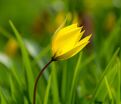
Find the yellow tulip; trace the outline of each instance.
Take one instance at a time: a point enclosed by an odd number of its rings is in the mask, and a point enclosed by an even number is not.
[[[78,27],[77,24],[73,24],[71,25],[70,25],[66,27],[59,29],[54,35],[52,39],[52,47],[51,45],[52,50],[53,60],[62,60],[67,59],[73,56],[83,49],[89,42],[89,40],[91,36],[91,34],[82,39],[81,38],[85,31],[82,31],[82,27]]]

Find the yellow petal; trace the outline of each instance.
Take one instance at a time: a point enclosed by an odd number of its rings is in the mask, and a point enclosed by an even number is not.
[[[74,47],[75,44],[80,35],[80,27],[76,28],[77,29],[74,28],[73,30],[69,31],[63,36],[60,34],[60,37],[56,38],[56,36],[54,40],[53,41],[55,42],[52,42],[52,51],[54,54],[57,50],[59,55],[60,54],[60,50],[59,52],[60,49],[62,53],[65,52],[66,52]]]
[[[63,35],[64,35],[71,30],[77,27],[77,24],[73,24],[64,28],[62,28],[65,23],[63,23],[56,31],[52,39],[53,41],[51,42],[55,42],[59,37],[63,37]]]
[[[68,36],[68,31],[69,33],[72,29],[73,30],[77,28],[80,28],[80,33],[83,27],[77,27],[77,23],[75,24],[70,25],[64,28],[62,28],[64,25],[66,21],[66,19],[61,26],[57,29],[53,36],[52,40],[52,44],[55,44],[57,42],[58,38],[65,36],[67,34]]]
[[[83,49],[89,42],[89,41],[82,44],[81,45],[76,47],[64,54],[57,57],[55,57],[55,59],[60,60],[68,59],[69,58],[73,56]]]
[[[80,32],[75,43],[75,45],[79,42],[85,31],[84,29],[81,33]]]
[[[63,33],[67,33],[66,32],[71,30],[72,29],[77,28],[77,24],[73,24],[71,25],[70,25],[61,29],[59,32]]]
[[[80,37],[82,37],[82,36],[85,31],[80,32],[82,33],[78,32],[76,36],[75,34],[76,37],[72,36],[74,37],[68,38],[70,40],[66,41],[67,42],[65,46],[64,43],[65,43],[63,40],[62,43],[64,45],[60,46],[60,47],[57,51],[56,56],[58,56],[62,55],[67,52],[74,48],[75,47],[79,46],[89,41],[89,40],[91,36],[91,35],[88,36],[79,41]],[[78,41],[75,41],[76,40]]]
[[[88,42],[92,35],[92,34],[89,35],[79,41],[76,45],[77,46],[81,46],[79,45],[86,43],[84,42]]]
[[[85,32],[85,30],[84,30],[80,33],[80,37],[79,40],[80,40]]]
[[[64,26],[66,22],[66,18],[65,20],[59,27],[59,29],[58,27],[54,34],[52,38],[52,44],[54,44],[56,39],[57,39],[59,35],[58,34],[59,31],[65,28],[62,27]],[[68,25],[68,29],[70,27],[76,26],[74,24],[69,26]]]

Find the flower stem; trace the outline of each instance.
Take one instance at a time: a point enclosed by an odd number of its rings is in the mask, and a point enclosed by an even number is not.
[[[39,73],[37,77],[36,78],[34,86],[33,99],[33,104],[36,104],[36,96],[37,86],[38,82],[44,71],[48,66],[50,64],[55,60],[51,59],[43,68]]]

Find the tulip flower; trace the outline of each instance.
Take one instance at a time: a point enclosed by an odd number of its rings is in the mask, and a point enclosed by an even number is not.
[[[90,40],[91,35],[88,36],[82,39],[81,38],[84,33],[85,32],[80,30],[82,30],[82,27],[78,27],[77,24],[73,24],[71,25],[61,29],[57,32],[55,34],[53,38],[52,39],[52,48],[53,60],[62,60],[67,59],[73,56],[79,52],[81,50],[89,43],[89,38]]]
[[[37,84],[39,80],[40,77],[49,64],[53,62],[54,61],[60,60],[64,60],[69,58],[73,56],[83,49],[89,42],[89,40],[91,36],[91,35],[84,37],[86,38],[81,39],[81,38],[85,31],[82,31],[82,27],[78,27],[77,24],[72,24],[72,25],[62,28],[63,25],[59,27],[55,33],[52,39],[52,43],[51,47],[52,51],[52,55],[53,55],[51,59],[40,72],[35,81],[34,89],[33,100],[33,104],[35,104],[36,100],[36,94]]]

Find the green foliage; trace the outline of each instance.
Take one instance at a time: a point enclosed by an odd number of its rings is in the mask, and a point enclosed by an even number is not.
[[[114,4],[108,0],[107,2],[91,0],[93,1],[91,2],[88,0],[75,2],[74,5],[72,0],[61,1],[55,0],[50,1],[46,0],[38,0],[35,2],[30,2],[22,0],[21,2],[15,2],[12,0],[13,2],[8,1],[8,4],[4,3],[4,1],[0,1],[0,13],[1,17],[0,24],[0,104],[32,104],[32,100],[34,83],[36,77],[42,68],[48,61],[52,57],[50,51],[51,41],[50,37],[53,37],[49,34],[53,34],[56,28],[58,28],[54,24],[57,19],[58,12],[64,12],[64,18],[68,11],[72,14],[72,20],[69,21],[71,24],[76,14],[81,22],[85,22],[86,17],[89,19],[81,26],[85,24],[84,29],[89,31],[91,27],[93,36],[91,41],[87,47],[81,52],[77,55],[67,60],[61,61],[56,61],[51,64],[44,72],[42,76],[39,81],[37,91],[37,104],[121,104],[121,46],[121,17],[120,13],[121,9],[118,4]],[[17,49],[13,56],[9,55],[7,52],[11,52],[12,48],[9,42],[11,38],[15,40],[17,45]],[[34,22],[40,23],[36,28],[40,28],[39,33],[34,32],[33,28]],[[12,19],[9,23],[5,23],[8,22],[7,18]],[[36,17],[40,19],[40,21],[36,21]],[[112,22],[107,22],[110,18]],[[46,2],[50,3],[49,7]],[[10,17],[6,15],[10,13]],[[90,23],[86,23],[89,21],[92,22]],[[59,23],[61,20],[59,17]],[[101,6],[96,5],[97,3]],[[5,8],[5,13],[3,12]],[[20,10],[22,12],[19,14]],[[91,21],[91,16],[93,17]],[[90,24],[94,24],[90,26]],[[21,4],[18,6],[19,3]],[[112,23],[113,25],[109,24]]]

